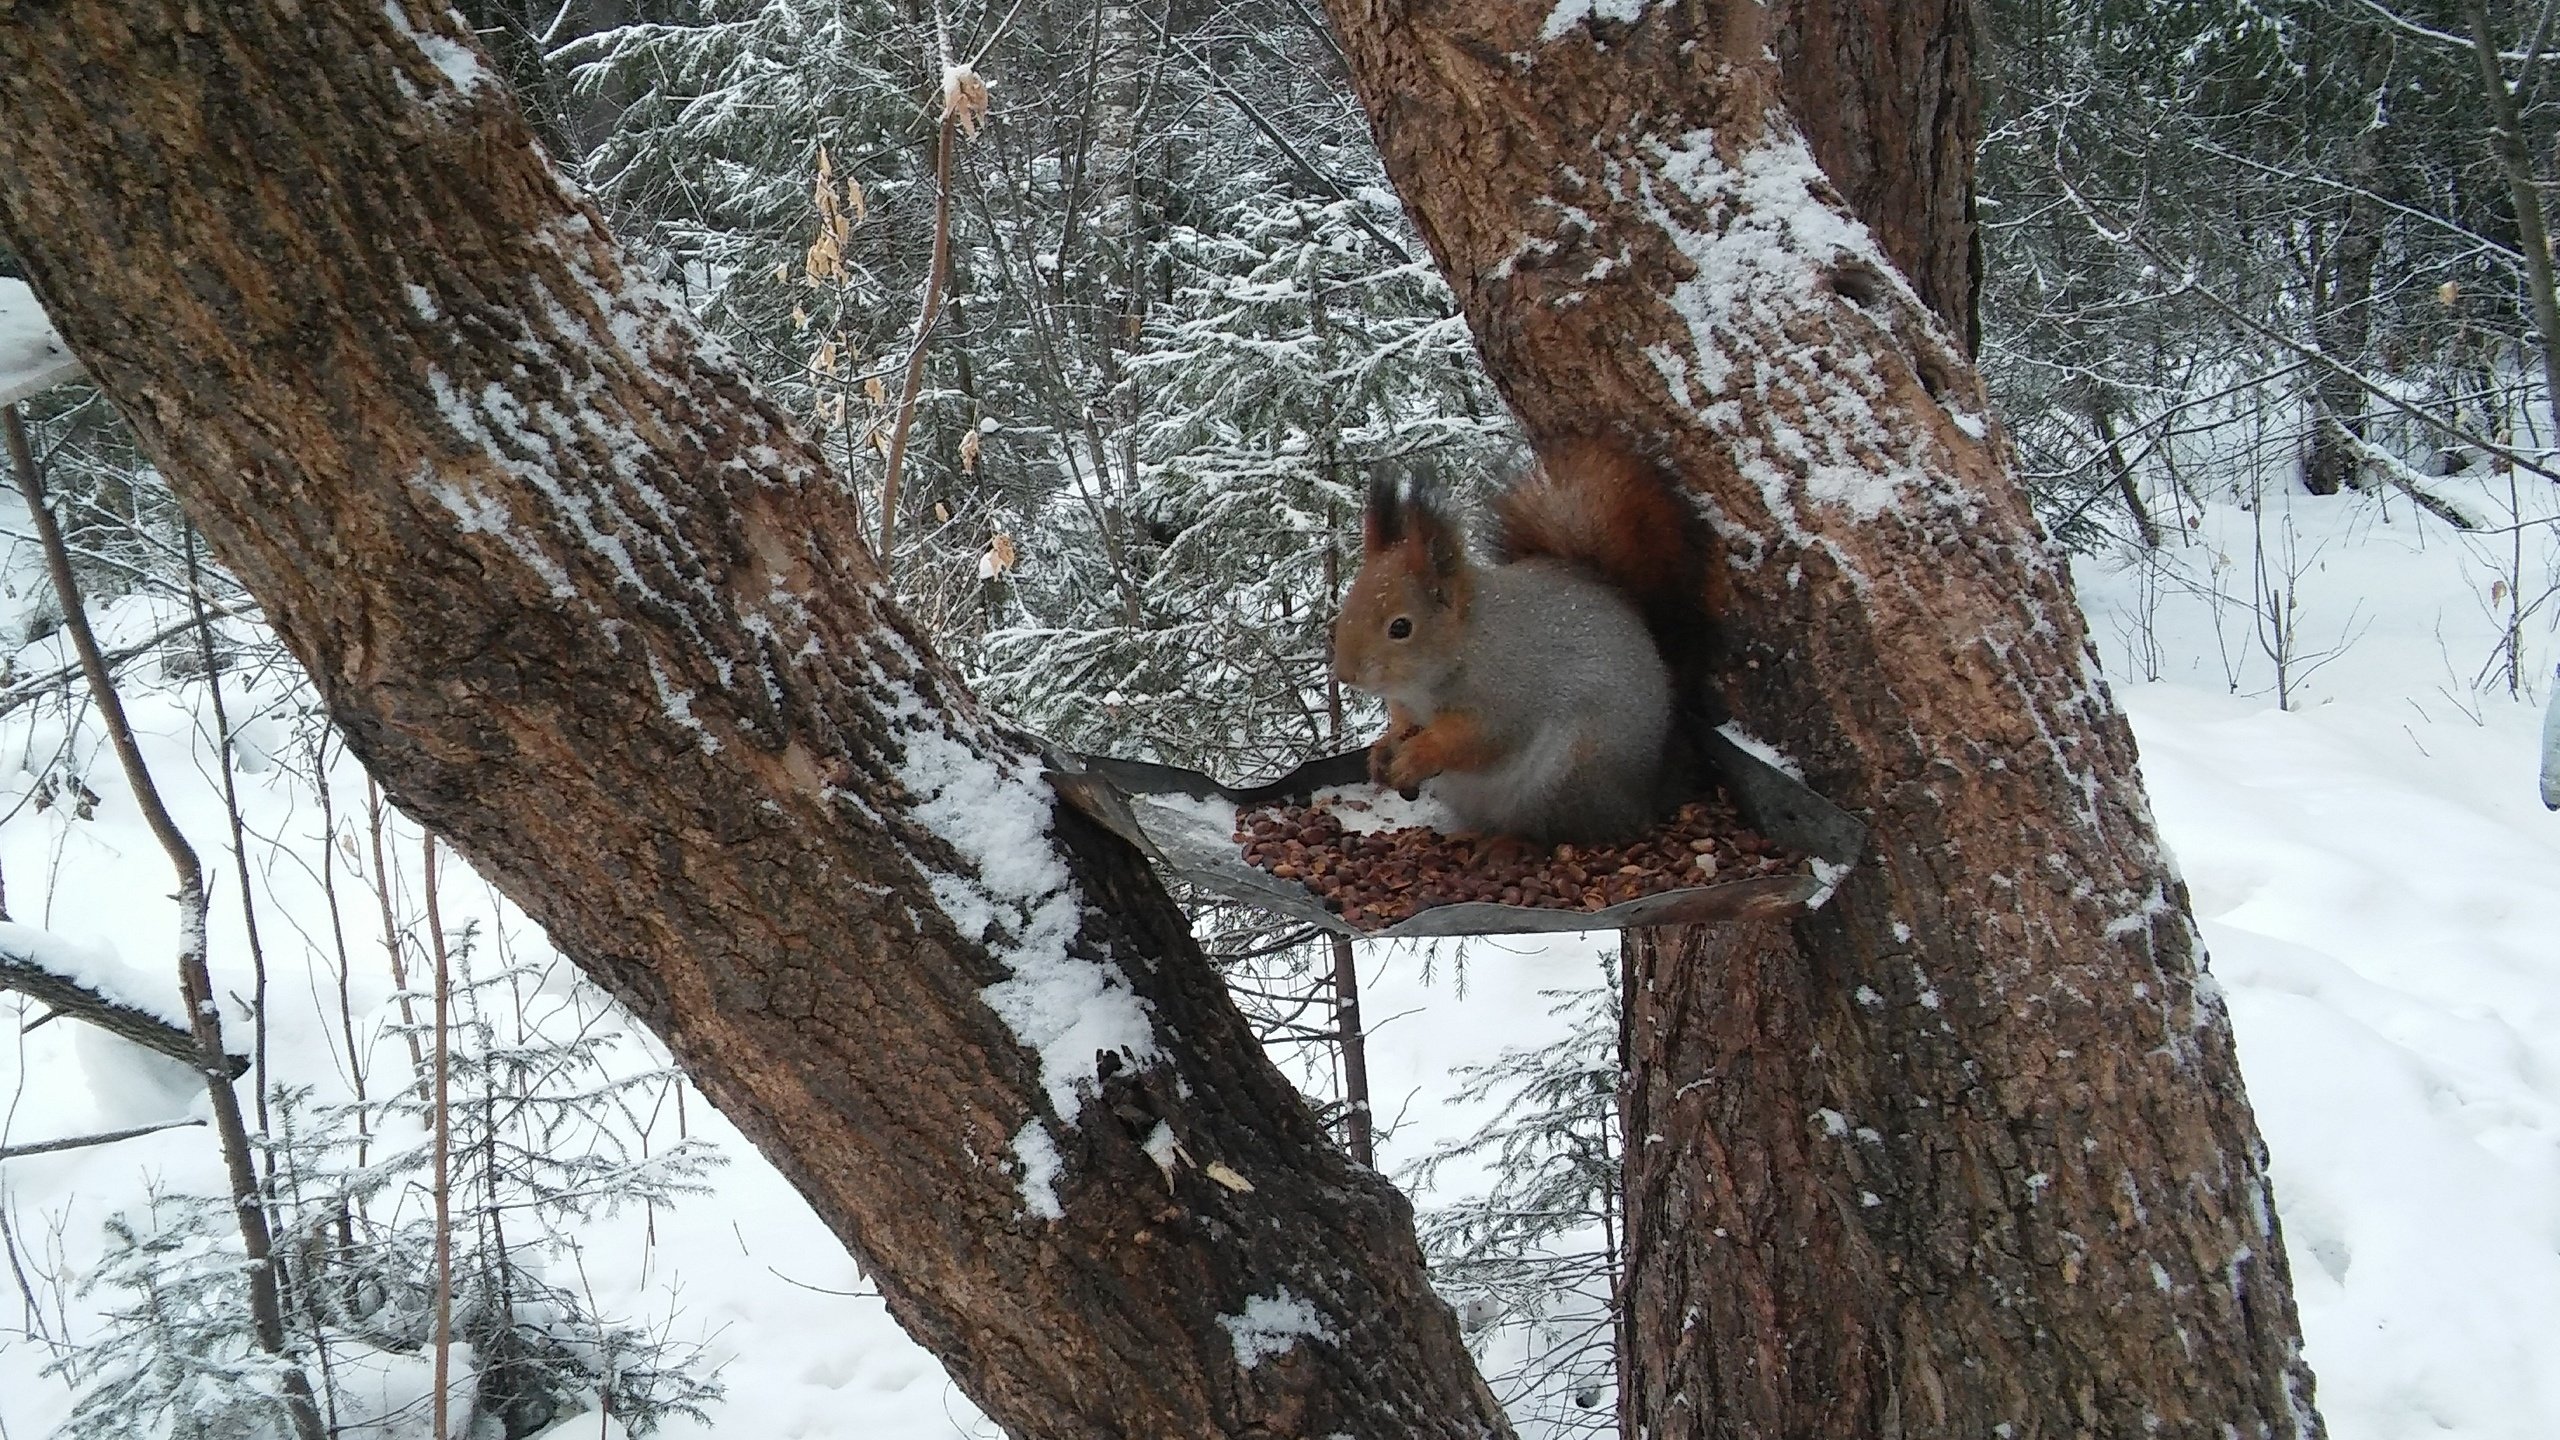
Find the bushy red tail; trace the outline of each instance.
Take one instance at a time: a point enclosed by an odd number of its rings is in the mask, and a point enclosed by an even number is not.
[[[1497,558],[1505,562],[1543,556],[1585,565],[1622,590],[1651,616],[1697,604],[1700,575],[1697,516],[1673,489],[1672,482],[1656,468],[1607,440],[1569,441],[1546,450],[1539,465],[1506,487],[1493,501]]]

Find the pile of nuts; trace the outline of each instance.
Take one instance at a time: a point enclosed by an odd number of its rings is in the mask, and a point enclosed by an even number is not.
[[[1297,881],[1358,929],[1382,929],[1434,906],[1470,901],[1587,912],[1666,891],[1797,871],[1803,859],[1746,829],[1722,800],[1693,801],[1664,823],[1628,843],[1609,846],[1536,846],[1513,840],[1456,838],[1422,827],[1364,831],[1346,826],[1338,809],[1365,809],[1359,800],[1321,800],[1314,806],[1290,803],[1239,811],[1235,836],[1250,863],[1280,879]]]

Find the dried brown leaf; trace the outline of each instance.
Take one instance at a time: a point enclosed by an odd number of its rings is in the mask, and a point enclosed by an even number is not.
[[[947,66],[944,73],[944,115],[958,125],[966,136],[974,138],[988,111],[990,102],[988,83],[969,65]]]

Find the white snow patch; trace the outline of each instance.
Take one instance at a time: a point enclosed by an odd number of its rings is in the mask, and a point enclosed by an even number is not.
[[[1143,827],[1152,832],[1187,833],[1194,842],[1207,846],[1231,845],[1237,821],[1237,806],[1221,798],[1168,794],[1130,796],[1131,809],[1138,814]]]
[[[1649,6],[1649,0],[1558,0],[1541,27],[1539,38],[1541,42],[1552,43],[1587,22],[1595,20],[1629,24],[1640,18]]]
[[[587,488],[568,489],[550,467],[532,458],[573,442],[568,422],[545,401],[536,401],[540,413],[529,411],[513,392],[493,382],[481,388],[475,400],[466,398],[441,371],[429,370],[428,381],[443,418],[456,434],[477,446],[494,465],[540,492],[589,550],[604,559],[635,595],[670,605],[642,575],[618,528],[630,524],[610,494]],[[591,430],[598,428],[592,415],[582,412],[581,418]],[[498,444],[501,436],[513,444],[512,450]]]
[[[1064,1168],[1063,1159],[1041,1121],[1035,1119],[1026,1123],[1012,1139],[1012,1152],[1022,1172],[1020,1190],[1026,1210],[1036,1218],[1051,1221],[1061,1220],[1065,1213],[1055,1188]]]
[[[2176,908],[2161,888],[2155,886],[2139,907],[2109,922],[2103,932],[2112,938],[2121,938],[2148,932],[2156,919],[2176,914]]]
[[[53,327],[25,282],[0,276],[0,405],[6,405],[79,377],[82,368]]]
[[[423,33],[412,26],[399,0],[383,0],[382,13],[442,73],[457,95],[467,96],[482,86],[494,86],[495,78],[470,46],[443,34]],[[457,13],[448,8],[445,12],[446,21],[464,33],[469,33],[469,26]]]
[[[946,62],[941,70],[941,94],[946,111],[959,105],[972,88],[992,88],[991,83],[982,79],[971,64],[964,62]]]
[[[1142,1148],[1169,1180],[1174,1176],[1177,1162],[1182,1156],[1183,1152],[1169,1121],[1160,1120],[1143,1143]]]
[[[431,465],[423,463],[409,481],[411,488],[426,495],[455,517],[458,529],[465,534],[486,534],[495,537],[541,578],[555,599],[568,600],[578,593],[564,567],[515,528],[505,506],[476,490],[468,490],[438,474]]]
[[[705,754],[717,754],[721,747],[719,739],[712,735],[691,710],[695,691],[678,687],[673,684],[657,656],[652,654],[647,657],[648,668],[660,698],[662,711],[675,723],[695,733],[698,743]]]
[[[1815,891],[1805,901],[1806,909],[1818,909],[1828,901],[1848,874],[1851,867],[1816,856],[1809,858],[1809,865],[1817,883]]]
[[[1868,583],[1849,557],[1821,537],[1807,514],[1815,505],[1871,520],[1926,496],[1960,518],[1978,505],[1933,453],[1934,442],[1906,425],[1886,425],[1877,408],[1890,388],[1871,347],[1832,315],[1831,273],[1850,270],[1895,288],[1897,305],[1912,315],[1926,314],[1864,227],[1838,210],[1803,138],[1781,125],[1727,161],[1706,129],[1648,143],[1643,155],[1610,164],[1607,189],[1654,221],[1695,268],[1669,297],[1689,336],[1685,354],[1657,348],[1649,356],[1674,394],[1728,441],[1741,474],[1759,493],[1775,529],[1791,549],[1825,553],[1855,585]],[[1767,421],[1767,417],[1792,413],[1806,417],[1803,430]],[[1798,338],[1839,331],[1840,343]],[[1790,336],[1784,348],[1772,348],[1772,336]]]
[[[946,734],[912,691],[904,691],[898,707],[908,719],[897,777],[916,799],[909,814],[952,847],[975,874],[927,873],[936,900],[962,934],[987,947],[1012,973],[980,994],[1024,1046],[1039,1055],[1043,1085],[1059,1121],[1073,1124],[1084,1092],[1099,1087],[1098,1057],[1115,1052],[1140,1065],[1159,1059],[1150,1012],[1116,964],[1077,958],[1069,948],[1081,924],[1080,898],[1050,838],[1052,796],[1036,759],[1020,755],[999,760]]]
[[[1736,722],[1729,721],[1718,728],[1718,733],[1742,750],[1792,778],[1802,781],[1805,776],[1800,766],[1774,746],[1751,735]]]
[[[1311,806],[1332,811],[1347,833],[1368,834],[1417,827],[1447,834],[1461,827],[1453,812],[1429,790],[1409,801],[1396,792],[1372,785],[1362,784],[1324,788],[1311,796]]]
[[[182,1031],[191,1027],[173,972],[147,971],[124,961],[109,947],[76,943],[48,931],[23,924],[0,922],[0,952],[28,961],[44,971],[83,986],[107,1000],[148,1015]]]
[[[2546,809],[2560,811],[2560,677],[2555,677],[2551,699],[2545,714],[2542,730],[2539,788],[2540,797]]]
[[[1264,1359],[1286,1352],[1308,1337],[1339,1344],[1338,1333],[1311,1304],[1283,1286],[1267,1296],[1251,1297],[1240,1314],[1219,1316],[1219,1323],[1229,1331],[1239,1367],[1252,1370]]]

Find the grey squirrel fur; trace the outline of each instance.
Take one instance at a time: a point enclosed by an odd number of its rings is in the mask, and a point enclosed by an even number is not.
[[[1365,518],[1363,563],[1346,596],[1336,628],[1335,676],[1389,702],[1390,728],[1370,752],[1373,779],[1409,794],[1425,783],[1467,831],[1539,842],[1617,840],[1647,827],[1665,810],[1665,754],[1673,729],[1674,685],[1644,613],[1659,598],[1682,595],[1695,576],[1691,514],[1657,473],[1613,449],[1594,446],[1559,452],[1497,496],[1495,559],[1474,557],[1435,487],[1373,486]]]

